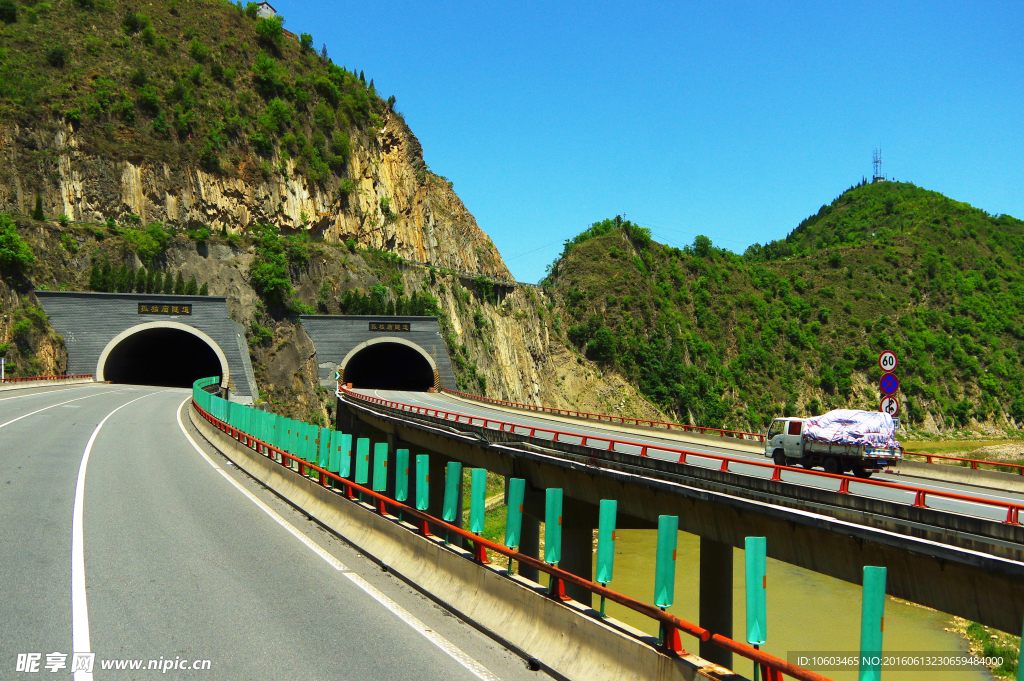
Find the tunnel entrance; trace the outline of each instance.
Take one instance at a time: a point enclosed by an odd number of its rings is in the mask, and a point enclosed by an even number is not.
[[[216,352],[200,338],[183,330],[171,328],[150,328],[135,333],[125,338],[111,350],[103,366],[103,378],[114,383],[175,387],[191,387],[194,381],[201,378],[222,375],[222,368]]]
[[[377,389],[423,391],[434,386],[434,374],[432,366],[421,353],[410,347],[399,343],[382,342],[370,345],[357,352],[347,363],[344,368],[344,382],[352,384],[354,388],[373,388]]]

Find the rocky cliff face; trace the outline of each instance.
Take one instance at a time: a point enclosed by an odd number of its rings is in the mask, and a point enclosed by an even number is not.
[[[68,123],[48,127],[46,132],[16,125],[0,130],[0,155],[6,162],[0,173],[0,212],[28,215],[33,209],[36,195],[42,196],[44,213],[52,219],[62,214],[74,221],[102,223],[111,217],[121,224],[134,214],[144,224],[156,222],[187,228],[207,227],[215,233],[242,234],[253,224],[270,223],[287,230],[304,230],[329,242],[355,241],[359,245],[393,252],[407,259],[435,266],[506,279],[512,279],[496,248],[448,184],[425,167],[420,144],[399,115],[390,114],[370,144],[356,146],[349,164],[349,179],[355,189],[345,194],[293,173],[294,161],[275,156],[271,172],[264,175],[253,157],[233,157],[234,165],[215,175],[195,165],[112,158],[100,154]]]

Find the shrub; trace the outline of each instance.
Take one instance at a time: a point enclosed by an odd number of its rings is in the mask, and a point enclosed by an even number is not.
[[[260,41],[266,45],[275,49],[283,43],[283,19],[278,16],[259,19],[256,24],[256,31]]]
[[[74,4],[82,8],[91,10],[95,8],[95,0],[74,0]]]
[[[57,219],[57,220],[62,227],[67,227],[70,222],[69,217],[65,214],[62,213]]]
[[[189,45],[189,55],[196,61],[202,63],[206,61],[209,57],[209,50],[197,37],[193,37]]]
[[[300,34],[300,46],[303,51],[310,52],[314,51],[313,44],[313,39],[311,34],[305,33]]]
[[[11,0],[0,0],[0,21],[9,24],[15,23],[17,21],[18,11],[17,5]]]
[[[31,267],[35,262],[35,258],[30,248],[21,238],[17,231],[14,221],[7,215],[0,215],[0,272],[20,273]]]
[[[208,228],[202,227],[196,230],[189,230],[187,233],[188,237],[196,241],[199,246],[207,242],[211,236],[211,232]]]
[[[141,87],[146,85],[148,81],[148,75],[145,69],[139,68],[134,71],[129,80],[132,85],[136,87]]]
[[[259,7],[257,3],[253,2],[247,2],[244,11],[245,15],[251,19],[256,20],[258,16]]]
[[[140,32],[153,24],[146,14],[128,11],[122,20],[122,25],[126,32],[130,34],[135,34]]]
[[[156,44],[157,40],[157,35],[154,28],[151,26],[146,26],[141,33],[141,37],[144,44],[148,46],[152,46]]]
[[[281,239],[274,228],[269,225],[258,225],[255,231],[257,236],[256,255],[250,266],[250,275],[251,283],[257,291],[268,303],[276,305],[285,305],[291,296],[292,290],[288,273],[288,262]]]
[[[158,92],[154,86],[146,85],[140,89],[136,102],[137,106],[145,113],[151,116],[157,116],[160,112],[160,98]]]
[[[47,53],[46,60],[49,65],[55,68],[63,68],[66,64],[68,52],[66,48],[62,46],[55,46]]]
[[[93,36],[90,36],[85,39],[86,52],[92,56],[99,56],[102,52],[103,44],[104,44],[102,40]]]

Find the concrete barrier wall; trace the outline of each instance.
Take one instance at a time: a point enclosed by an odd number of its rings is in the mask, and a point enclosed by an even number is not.
[[[23,390],[40,387],[59,385],[65,385],[85,383],[93,383],[93,378],[79,378],[77,379],[53,379],[0,384],[0,392],[16,390]]]
[[[540,585],[518,577],[510,579],[502,570],[476,564],[467,558],[468,554],[415,534],[412,527],[375,514],[370,506],[353,502],[243,446],[207,422],[192,407],[189,414],[202,435],[244,471],[436,601],[523,656],[536,658],[548,671],[565,679],[595,681],[695,679],[743,679],[692,654],[673,659],[623,632],[630,628],[613,620],[605,623],[584,614],[589,610],[577,603],[562,604],[544,596]],[[696,641],[683,641],[685,647],[696,647]]]
[[[1024,476],[1020,475],[990,470],[974,469],[960,466],[904,460],[890,470],[890,474],[899,476],[903,478],[918,478],[959,483],[1000,490],[1024,492]],[[908,484],[914,484],[911,480],[896,480]],[[880,479],[886,480],[887,476]]]

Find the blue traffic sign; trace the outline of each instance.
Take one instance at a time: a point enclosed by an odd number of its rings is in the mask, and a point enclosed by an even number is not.
[[[892,374],[884,374],[880,381],[880,389],[883,394],[888,395],[892,395],[899,391],[899,382],[896,376]]]

